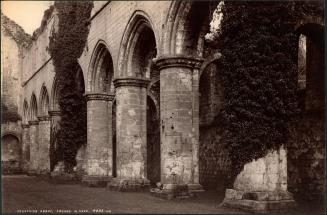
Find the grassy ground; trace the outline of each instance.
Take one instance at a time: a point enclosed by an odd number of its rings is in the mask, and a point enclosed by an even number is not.
[[[170,201],[151,196],[149,192],[133,193],[129,193],[110,191],[104,188],[91,188],[82,186],[78,184],[51,184],[48,180],[34,177],[22,176],[6,176],[2,178],[3,212],[7,213],[36,212],[42,212],[61,213],[66,213],[77,212],[80,214],[84,212],[93,213],[100,212],[123,213],[203,213],[219,214],[236,213],[245,213],[235,209],[220,208],[219,204],[223,199],[223,195],[216,192],[204,192],[196,198],[191,199],[175,200]],[[310,212],[322,212],[311,207],[302,207],[300,211],[305,213]]]

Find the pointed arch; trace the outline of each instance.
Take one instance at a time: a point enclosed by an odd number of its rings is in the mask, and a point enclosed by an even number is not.
[[[209,29],[209,24],[213,14],[213,12],[216,8],[219,2],[220,1],[172,1],[166,20],[166,27],[163,33],[162,40],[164,45],[163,50],[163,55],[190,55],[200,57],[202,57],[204,38]]]
[[[97,44],[94,49],[91,59],[89,67],[89,69],[87,77],[87,91],[90,92],[113,93],[114,89],[112,82],[114,75],[113,61],[109,49],[107,45],[103,40],[99,40]]]
[[[58,111],[60,110],[59,101],[59,85],[57,76],[55,76],[52,87],[51,92],[50,106],[51,110]]]
[[[41,90],[39,100],[39,112],[38,112],[40,116],[46,116],[48,115],[49,107],[49,100],[48,91],[44,83],[41,88]]]
[[[141,54],[139,53],[134,52],[141,50],[137,48],[141,41],[147,38],[151,40],[147,46],[151,49],[155,48],[155,53],[150,56],[146,56],[151,58],[156,56],[157,52],[157,44],[159,44],[158,38],[155,33],[153,26],[154,26],[151,21],[149,17],[145,12],[137,10],[133,14],[130,19],[125,29],[122,40],[120,45],[118,61],[118,76],[123,77],[130,76],[134,77],[141,76],[146,76],[143,74],[137,74],[139,68],[135,69],[135,64],[133,61],[137,60],[134,57]],[[150,46],[154,43],[154,47]],[[144,51],[149,53],[149,50]],[[146,61],[142,63],[147,63]]]
[[[34,91],[31,96],[30,105],[30,114],[29,121],[36,121],[37,119],[38,106],[36,97]]]
[[[28,122],[29,116],[28,101],[27,103],[26,99],[24,99],[23,106],[23,118],[22,122],[25,124],[29,123]]]

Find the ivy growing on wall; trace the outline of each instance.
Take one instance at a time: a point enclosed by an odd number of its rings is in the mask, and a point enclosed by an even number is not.
[[[54,5],[57,11],[59,22],[56,30],[50,38],[49,51],[50,52],[58,81],[59,98],[59,102],[61,113],[60,129],[57,133],[57,139],[58,147],[55,152],[57,161],[64,161],[66,172],[71,172],[76,163],[76,158],[77,151],[81,145],[86,143],[86,102],[82,94],[81,87],[77,79],[78,63],[78,59],[81,55],[84,49],[89,31],[89,23],[91,11],[93,7],[93,3],[89,1],[56,1]]]
[[[314,10],[315,6],[301,2],[283,2],[273,1],[269,2],[237,1],[225,1],[222,11],[223,17],[217,40],[217,44],[222,55],[222,76],[224,84],[224,107],[221,115],[226,123],[224,138],[229,153],[233,168],[232,176],[235,177],[243,168],[245,164],[266,155],[268,151],[278,149],[282,144],[286,144],[288,139],[287,124],[292,117],[298,114],[296,95],[297,87],[298,35],[295,34],[295,27],[298,20],[309,13],[317,14],[317,10]]]

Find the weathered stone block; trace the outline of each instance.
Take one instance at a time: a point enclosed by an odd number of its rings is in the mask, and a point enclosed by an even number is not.
[[[112,180],[107,184],[107,188],[110,190],[117,191],[125,192],[129,192],[148,191],[150,188],[150,181],[146,179],[140,179],[142,178],[136,179],[130,179],[116,178],[112,178]]]

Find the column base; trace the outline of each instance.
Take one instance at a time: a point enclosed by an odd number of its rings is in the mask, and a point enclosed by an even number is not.
[[[130,179],[118,178],[114,178],[108,183],[107,187],[109,190],[125,192],[145,191],[148,191],[150,188],[150,181],[147,179]]]
[[[35,170],[27,170],[27,175],[30,176],[36,176],[37,175],[37,171]]]
[[[198,193],[203,192],[204,192],[202,185],[198,184],[164,184],[157,188],[152,188],[150,191],[151,195],[161,198],[169,200],[174,199],[187,199],[193,197],[195,197]]]
[[[50,171],[48,170],[37,170],[37,174],[40,175],[50,175]]]
[[[82,177],[82,184],[89,187],[106,187],[108,182],[113,178],[110,176],[94,176],[86,175]]]
[[[252,192],[242,191],[231,189],[226,189],[225,198],[221,204],[221,206],[240,209],[245,211],[261,213],[280,212],[287,212],[296,207],[296,203],[293,198],[292,194],[286,191],[278,191],[274,192],[272,191]]]

